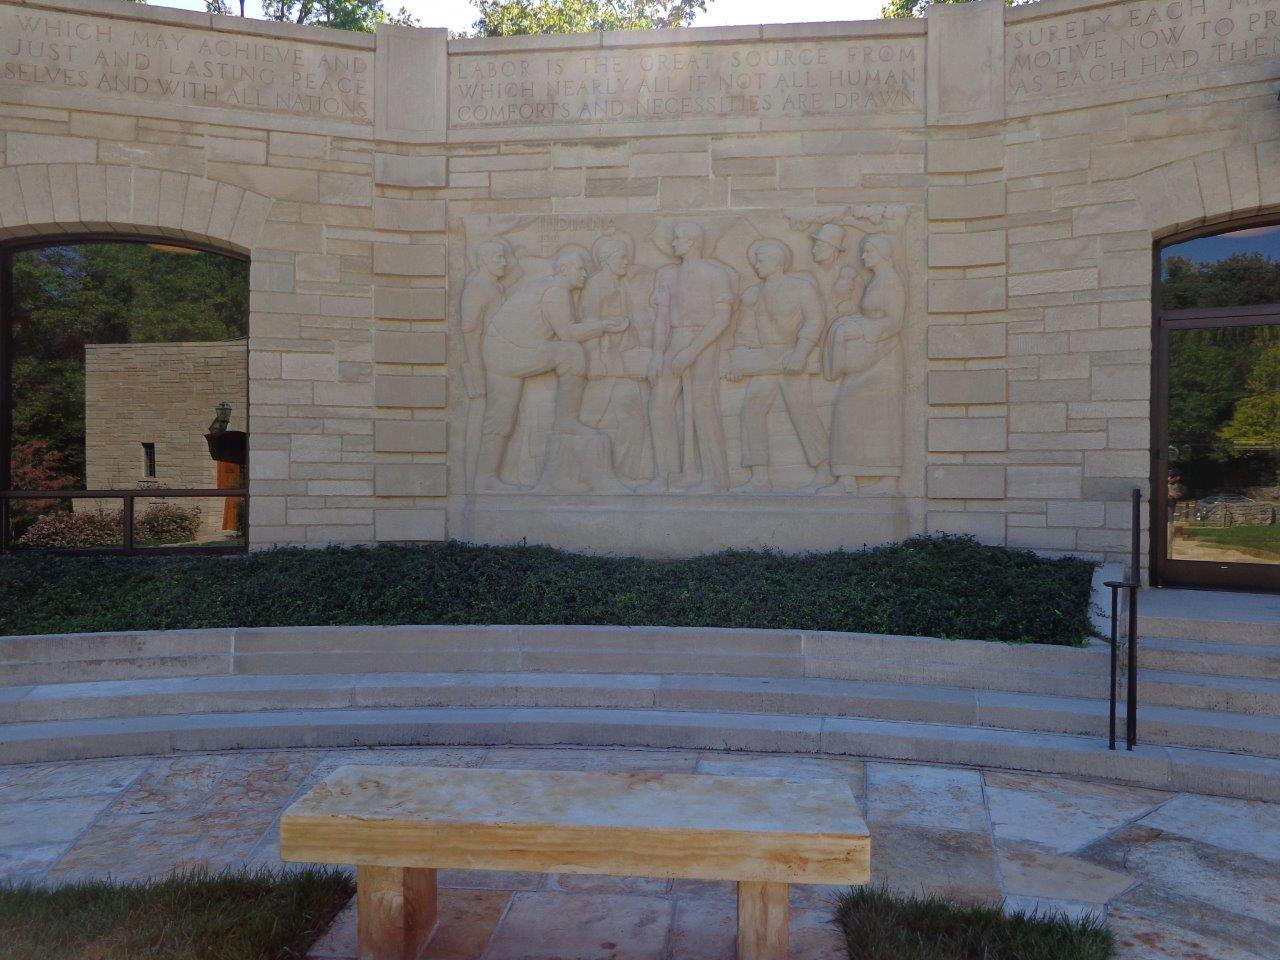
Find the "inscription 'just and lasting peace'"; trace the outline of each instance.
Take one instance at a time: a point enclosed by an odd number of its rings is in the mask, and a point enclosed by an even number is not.
[[[53,15],[2,7],[0,13],[0,82],[64,89],[103,96],[122,96],[209,106],[263,110],[367,124],[371,122],[372,64],[368,57],[355,52],[319,46],[177,28],[134,25],[105,18]]]

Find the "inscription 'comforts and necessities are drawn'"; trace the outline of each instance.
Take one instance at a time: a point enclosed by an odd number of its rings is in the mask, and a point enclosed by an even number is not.
[[[923,43],[915,38],[880,38],[823,43],[710,45],[638,50],[528,53],[505,55],[459,55],[450,58],[450,125],[457,127],[593,122],[632,122],[707,118],[899,113],[923,109]]]

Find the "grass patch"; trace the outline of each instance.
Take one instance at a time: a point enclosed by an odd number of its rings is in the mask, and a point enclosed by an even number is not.
[[[0,886],[0,953],[8,960],[295,960],[302,957],[354,893],[354,881],[336,869],[309,868],[285,873],[246,870],[213,875],[201,872],[174,875],[163,880],[115,885],[108,882],[75,883],[48,889],[26,886]]]
[[[1092,918],[1076,921],[1061,915],[1005,914],[995,907],[965,907],[934,898],[897,897],[875,888],[856,888],[843,895],[837,904],[836,921],[844,933],[850,960],[1106,960],[1114,956],[1114,938],[1103,922]]]
[[[413,547],[282,549],[239,556],[100,558],[29,554],[0,557],[0,634],[287,625],[432,624],[586,624],[696,626],[852,631],[1075,645],[1088,637],[1092,563],[1075,558],[1045,559],[1026,551],[984,546],[968,537],[923,537],[858,551],[795,556],[766,552],[731,552],[673,561],[585,556],[542,547],[490,547],[450,543]]]
[[[1241,548],[1266,554],[1280,556],[1280,525],[1257,526],[1241,525],[1232,527],[1202,527],[1188,526],[1184,532],[1188,538],[1218,545]]]

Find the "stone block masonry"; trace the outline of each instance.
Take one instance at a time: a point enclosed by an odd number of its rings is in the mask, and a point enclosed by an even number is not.
[[[385,27],[376,37],[91,0],[0,4],[0,237],[15,242],[108,232],[207,244],[251,257],[249,392],[251,546],[457,539],[542,542],[611,553],[687,554],[733,546],[855,547],[928,530],[970,532],[990,541],[1124,560],[1127,488],[1150,486],[1151,243],[1173,232],[1278,209],[1280,115],[1273,101],[1280,27],[1273,12],[1224,0],[1049,2],[1010,8],[986,0],[908,20],[491,39],[449,39],[444,31]],[[101,452],[102,469],[133,470],[128,452]]]

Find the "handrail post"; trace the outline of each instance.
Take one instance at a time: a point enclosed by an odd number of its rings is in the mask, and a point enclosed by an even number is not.
[[[126,552],[131,554],[134,550],[134,494],[126,493],[123,499],[123,513],[122,520],[124,528],[123,535],[123,545]]]
[[[1138,667],[1137,654],[1138,632],[1138,586],[1135,582],[1128,587],[1128,649],[1126,738],[1127,750],[1133,750],[1137,740],[1137,702],[1138,694],[1137,673]]]
[[[1118,659],[1118,586],[1113,583],[1109,585],[1111,592],[1111,623],[1110,656],[1109,715],[1109,750],[1116,750],[1117,681]]]

